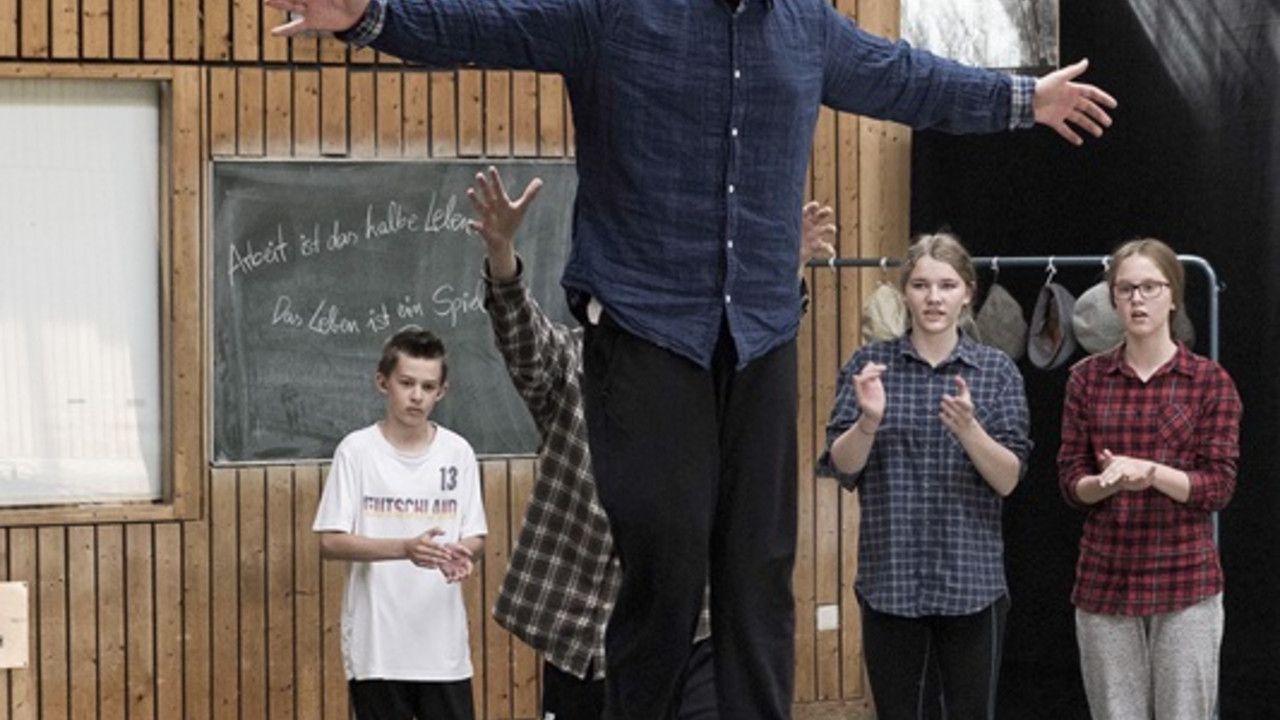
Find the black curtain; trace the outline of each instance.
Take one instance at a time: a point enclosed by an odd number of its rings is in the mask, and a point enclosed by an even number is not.
[[[1275,358],[1280,357],[1280,129],[1275,122],[1280,103],[1280,0],[1062,0],[1061,5],[1061,57],[1064,64],[1086,56],[1092,64],[1084,79],[1109,91],[1121,102],[1107,136],[1076,149],[1047,129],[993,136],[957,137],[922,131],[913,138],[911,232],[951,228],[975,255],[1107,254],[1120,242],[1138,236],[1161,237],[1181,253],[1201,255],[1212,264],[1222,285],[1218,357],[1238,384],[1245,406],[1238,488],[1231,506],[1220,515],[1222,553],[1227,575],[1227,628],[1222,657],[1222,719],[1280,718],[1280,548],[1280,480],[1276,407],[1280,392]],[[1001,686],[1000,717],[1089,718],[1080,683],[1070,594],[1082,514],[1065,506],[1057,490],[1055,464],[1065,369],[1037,370],[1025,360],[1019,363],[1027,382],[1036,445],[1027,477],[1006,504],[1006,559],[1013,600]],[[1197,330],[1195,350],[1209,355],[1206,280],[1190,269],[1187,305]],[[1046,274],[1037,270],[1004,268],[998,276],[1029,313]],[[1078,295],[1100,278],[1101,268],[1061,269],[1056,279]],[[984,285],[994,276],[983,267]]]

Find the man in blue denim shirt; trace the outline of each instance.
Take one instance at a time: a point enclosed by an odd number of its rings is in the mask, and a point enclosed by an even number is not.
[[[562,280],[572,306],[585,324],[587,418],[595,475],[623,565],[623,580],[606,638],[609,717],[657,720],[667,715],[689,650],[706,578],[710,574],[720,716],[737,720],[789,719],[793,682],[794,610],[791,583],[796,528],[796,339],[800,302],[790,260],[798,255],[799,235],[794,209],[800,205],[819,105],[923,128],[957,132],[993,132],[1045,124],[1079,145],[1075,127],[1099,136],[1116,101],[1094,86],[1073,82],[1086,68],[1083,62],[1036,79],[969,68],[866,33],[822,0],[265,0],[269,6],[298,14],[273,32],[338,31],[343,40],[435,67],[511,68],[563,74],[573,109],[579,182],[574,211],[573,249]]]

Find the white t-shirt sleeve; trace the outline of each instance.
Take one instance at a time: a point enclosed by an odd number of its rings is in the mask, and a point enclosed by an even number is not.
[[[460,538],[464,538],[487,535],[487,523],[483,500],[480,476],[478,464],[473,451],[469,453],[469,459],[459,471],[470,475],[465,486],[469,488],[469,496],[466,500],[460,522]]]
[[[313,532],[328,532],[332,531],[352,533],[355,529],[360,494],[357,477],[352,466],[350,454],[347,450],[347,442],[342,442],[336,451],[325,483],[312,528]]]

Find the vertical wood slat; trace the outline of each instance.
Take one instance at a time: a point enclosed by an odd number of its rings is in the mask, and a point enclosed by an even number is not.
[[[170,467],[174,477],[188,479],[182,486],[194,490],[172,498],[180,517],[201,518],[203,492],[192,492],[207,482],[207,465],[204,456],[204,407],[205,369],[175,371],[174,358],[203,357],[201,323],[205,305],[201,281],[205,246],[202,242],[201,190],[205,168],[206,148],[203,142],[206,101],[205,73],[194,67],[174,68],[171,84],[173,107],[169,115],[173,141],[169,149],[171,201],[166,208],[169,221],[167,244],[170,259],[169,312],[174,324],[165,369],[170,395],[172,461]]]
[[[348,149],[347,71],[341,68],[325,67],[321,69],[320,98],[321,120],[321,139],[320,146],[322,155],[347,155]]]
[[[145,59],[155,61],[168,60],[172,58],[172,39],[170,35],[170,23],[173,0],[145,0],[143,7],[143,40],[142,55]],[[182,21],[182,17],[175,20]]]
[[[126,634],[125,627],[127,615],[126,601],[125,548],[123,526],[109,525],[97,528],[98,664],[99,686],[98,709],[100,720],[123,720],[127,715],[126,676]]]
[[[295,629],[294,508],[293,468],[289,466],[272,466],[267,470],[265,527],[266,571],[266,671],[267,691],[266,718],[296,718],[294,699],[296,670],[295,665]]]
[[[211,633],[211,598],[212,586],[210,554],[210,503],[200,519],[182,524],[183,568],[184,651],[183,666],[185,713],[183,720],[212,720],[213,652]],[[215,473],[208,473],[204,481],[204,498],[212,499],[210,478]]]
[[[490,157],[503,157],[511,155],[512,150],[511,135],[511,73],[507,71],[491,71],[484,72],[483,115],[485,125],[484,134],[483,153]]]
[[[297,631],[294,639],[296,706],[296,718],[321,718],[323,713],[323,635],[321,569],[320,549],[317,536],[311,529],[320,494],[320,475],[318,466],[298,466],[294,471],[293,534],[294,560],[294,614]]]
[[[183,691],[183,620],[182,555],[181,526],[177,523],[159,523],[154,528],[155,556],[154,568],[155,578],[154,604],[155,626],[155,713],[157,718],[182,718],[185,703]]]
[[[20,0],[20,13],[21,23],[19,28],[20,50],[21,57],[29,59],[43,59],[48,57],[50,52],[49,41],[50,24],[48,0]]]
[[[11,716],[10,689],[11,678],[24,671],[20,668],[7,672],[0,679],[0,720],[10,720]],[[9,530],[0,527],[0,581],[8,582],[11,578],[9,564]]]
[[[815,558],[815,601],[818,608],[839,607],[839,559],[841,550],[839,531],[839,485],[827,479],[817,480],[814,476],[813,460],[825,443],[825,434],[816,431],[826,424],[815,418],[813,431],[809,435],[814,440],[813,449],[804,458],[803,478],[814,478],[815,518],[814,538]],[[835,112],[825,108],[820,111],[813,149],[813,199],[824,205],[835,205],[837,201],[839,155],[835,152],[838,146]],[[816,700],[840,699],[839,628],[815,629]],[[814,404],[820,408],[829,408],[834,400],[835,367],[839,366],[836,337],[830,333],[823,333],[818,336],[813,359],[815,378]]]
[[[232,57],[235,61],[245,63],[261,60],[260,11],[262,3],[258,0],[231,0]]]
[[[110,57],[111,45],[110,0],[81,0],[81,11],[80,32],[81,54],[84,59],[105,59]]]
[[[458,152],[458,120],[456,112],[457,100],[457,71],[433,72],[430,77],[430,152],[432,157],[443,157],[456,156]]]
[[[268,157],[287,157],[292,155],[293,135],[292,121],[293,113],[293,100],[292,73],[284,71],[267,71],[265,81],[265,152]]]
[[[238,517],[239,631],[240,719],[245,720],[267,720],[266,607],[265,489],[267,472],[262,468],[243,468],[238,473]]]
[[[511,121],[512,155],[518,157],[535,157],[539,154],[538,139],[538,76],[531,72],[513,72],[511,76]]]
[[[397,70],[387,70],[376,73],[375,135],[376,139],[375,155],[382,158],[398,158],[404,156],[403,137],[404,124],[403,99],[403,74]]]
[[[69,684],[66,652],[68,639],[67,623],[65,530],[60,527],[42,527],[36,532],[38,582],[32,586],[38,594],[37,603],[38,613],[31,616],[40,636],[38,661],[35,665],[40,688],[38,716],[43,720],[62,720],[70,717],[67,705]]]
[[[478,578],[482,592],[468,594],[467,612],[476,677],[484,680],[475,684],[478,697],[476,707],[478,716],[489,718],[511,718],[511,637],[497,625],[488,609],[493,607],[500,582],[507,565],[510,535],[507,526],[507,509],[509,502],[508,464],[504,461],[484,461],[482,465],[484,503],[488,533],[485,541],[481,574]]]
[[[457,104],[455,110],[458,135],[458,155],[466,157],[481,156],[484,152],[484,136],[486,128],[484,120],[484,72],[476,70],[459,70],[457,74]]]
[[[533,649],[524,643],[512,640],[511,676],[512,690],[512,718],[539,718],[539,702],[540,692],[539,679],[540,657]],[[535,461],[531,459],[511,459],[509,463],[509,486],[507,519],[508,535],[508,546],[512,549],[518,540],[520,530],[535,480]],[[512,551],[508,549],[508,560]]]
[[[155,655],[155,612],[153,575],[154,554],[151,524],[133,523],[125,526],[125,559],[126,657],[126,704],[128,717],[154,717]]]
[[[367,72],[348,73],[348,86],[349,94],[347,103],[348,125],[348,152],[352,158],[368,159],[375,156],[377,150],[376,121],[377,103],[373,73]]]
[[[0,56],[7,57],[14,57],[18,55],[19,39],[18,12],[19,0],[0,0]],[[0,714],[7,708],[7,703],[0,704]]]
[[[237,100],[236,104],[238,116],[237,137],[237,155],[247,157],[262,156],[265,152],[266,123],[264,102],[265,98],[265,84],[264,71],[259,68],[243,68],[237,71]]]
[[[211,635],[212,717],[217,718],[236,718],[239,714],[240,679],[238,639],[240,635],[239,612],[239,581],[237,475],[234,469],[214,469],[209,496],[210,556],[211,577],[217,580],[211,584]]]
[[[430,156],[430,74],[423,72],[405,73],[403,91],[403,119],[402,142],[404,157],[423,158]]]
[[[259,40],[261,45],[260,59],[265,62],[285,62],[289,61],[290,43],[288,38],[272,35],[271,29],[286,22],[287,18],[284,12],[273,8],[265,7],[260,1],[258,4],[261,21]]]
[[[349,720],[349,701],[342,658],[341,639],[341,614],[343,590],[346,573],[346,563],[332,560],[324,560],[321,565],[322,596],[321,601],[322,623],[322,640],[324,703],[324,720]],[[328,465],[321,468],[321,477],[327,477]]]
[[[202,21],[200,0],[170,0],[172,7],[173,48],[172,53],[173,61],[194,61],[199,59],[201,47],[201,29]]]
[[[203,35],[202,48],[205,61],[218,62],[229,60],[231,56],[231,0],[200,0]]]
[[[320,73],[314,70],[297,70],[292,73],[293,87],[293,107],[292,114],[293,150],[292,154],[297,157],[316,157],[320,155],[321,141],[320,118]]]
[[[228,68],[214,68],[209,71],[208,127],[210,153],[215,156],[235,156],[237,145],[236,128],[237,112],[236,70]]]
[[[140,58],[141,24],[141,0],[112,0],[111,5],[112,46],[111,55],[112,60],[136,60]]]
[[[36,618],[39,613],[37,535],[31,528],[9,529],[9,580],[14,581],[26,581],[29,591],[29,618]],[[12,720],[34,720],[39,717],[37,676],[38,664],[33,662],[25,669],[10,671],[10,704]],[[32,658],[39,658],[41,643],[38,623],[32,622],[29,626],[29,653]]]
[[[91,718],[97,715],[98,678],[97,673],[97,621],[98,617],[95,534],[92,526],[76,526],[67,529],[67,561],[69,658],[68,663],[70,683],[69,718]]]
[[[562,77],[556,75],[543,74],[538,76],[538,151],[541,156],[563,156],[566,151],[566,142],[565,127],[567,120],[565,112],[565,96]]]
[[[79,10],[77,0],[49,0],[50,21],[51,27],[51,57],[58,59],[75,59],[79,53]]]

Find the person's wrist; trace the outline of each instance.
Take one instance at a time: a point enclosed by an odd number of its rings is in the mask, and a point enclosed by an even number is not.
[[[856,428],[861,434],[874,437],[878,433],[879,423],[878,421],[870,422],[864,416],[855,423]],[[868,428],[868,423],[871,426]]]

